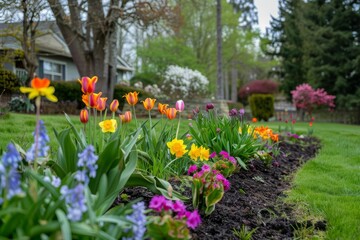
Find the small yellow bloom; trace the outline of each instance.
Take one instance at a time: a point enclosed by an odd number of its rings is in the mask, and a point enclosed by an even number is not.
[[[200,156],[201,152],[200,153],[200,148],[198,148],[194,143],[193,145],[192,143],[191,148],[188,155],[189,155],[192,160],[197,161]]]
[[[200,148],[200,160],[203,161],[205,160],[206,162],[209,158],[210,154],[209,149],[205,148],[202,146]]]
[[[20,91],[23,93],[29,93],[28,99],[32,99],[39,96],[44,96],[49,100],[53,102],[57,102],[58,101],[57,97],[52,94],[55,92],[55,88],[52,86],[50,86],[50,80],[46,78],[41,79],[36,77],[31,80],[31,87],[20,87]]]
[[[105,120],[99,123],[99,125],[101,128],[103,133],[110,132],[115,132],[117,127],[117,123],[115,119],[111,119],[109,120]]]
[[[183,140],[173,139],[172,141],[167,143],[167,145],[170,150],[171,154],[175,155],[177,159],[183,156],[189,150],[186,150],[186,145],[184,145],[184,141]]]

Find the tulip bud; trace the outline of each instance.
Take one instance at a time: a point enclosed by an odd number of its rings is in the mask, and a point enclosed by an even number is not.
[[[110,111],[112,112],[116,112],[118,109],[119,105],[119,101],[116,99],[114,99],[111,103],[109,109],[110,107]]]
[[[214,104],[210,103],[206,104],[206,111],[211,110],[209,109],[214,109]]]
[[[168,108],[166,111],[166,115],[169,120],[171,120],[175,118],[176,116],[177,111],[176,108]]]
[[[240,116],[243,116],[245,113],[245,109],[241,108],[239,111]]]
[[[175,105],[176,110],[180,112],[182,112],[184,109],[184,101],[182,100],[178,100]]]
[[[105,110],[106,106],[106,104],[107,98],[100,98],[102,97],[98,98],[96,109],[99,111],[101,111]]]
[[[102,93],[103,92],[101,92],[97,94],[95,93],[91,93],[88,98],[89,104],[90,107],[92,108],[96,108],[98,103],[98,99],[99,99]]]
[[[85,124],[88,122],[89,118],[88,110],[86,109],[82,109],[80,113],[80,121]]]
[[[122,123],[127,123],[131,121],[132,120],[132,116],[131,111],[127,111],[123,114],[120,114],[119,117]]]

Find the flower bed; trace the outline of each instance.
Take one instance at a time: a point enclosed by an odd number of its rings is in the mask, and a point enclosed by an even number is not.
[[[108,110],[112,113],[110,118],[106,112],[106,101],[101,92],[95,93],[97,77],[83,77],[80,81],[83,94],[82,99],[86,107],[80,111],[80,120],[84,125],[83,129],[76,129],[68,117],[69,128],[55,134],[59,144],[59,148],[56,156],[49,156],[48,137],[46,127],[40,119],[41,100],[43,96],[53,102],[58,101],[48,79],[33,78],[30,88],[21,88],[22,93],[29,93],[29,99],[35,99],[37,111],[33,145],[28,149],[23,149],[18,145],[11,143],[3,154],[0,164],[0,236],[15,238],[26,236],[31,238],[52,237],[60,234],[65,239],[77,238],[136,239],[148,238],[155,239],[188,239],[192,237],[202,239],[201,228],[205,227],[207,234],[212,225],[208,220],[214,218],[217,225],[219,209],[229,192],[238,192],[238,180],[231,183],[230,179],[235,179],[245,173],[251,173],[263,167],[265,171],[277,171],[282,166],[282,150],[278,135],[265,126],[256,127],[244,121],[244,110],[231,109],[228,116],[218,116],[214,104],[207,104],[204,111],[193,109],[194,119],[186,135],[180,133],[181,115],[185,108],[184,100],[178,100],[173,107],[159,103],[158,112],[167,118],[154,122],[151,112],[157,99],[147,98],[142,101],[143,107],[148,113],[148,120],[140,124],[136,117],[135,106],[139,101],[137,92],[129,92],[124,97],[132,109],[116,117],[115,113],[119,105],[119,100],[113,99]],[[145,204],[139,199],[130,199],[125,190],[133,187],[140,187],[151,192],[151,198]],[[264,176],[256,175],[252,179],[265,184],[267,180]],[[209,233],[213,236],[227,236],[222,227],[219,233]],[[250,194],[260,199],[266,196],[255,192]],[[130,121],[135,121],[134,128],[127,127]],[[244,211],[240,208],[232,208],[231,212]],[[236,196],[230,201],[235,202],[241,197]],[[150,195],[144,193],[130,198]],[[234,226],[233,235],[237,234]],[[179,184],[173,181],[179,179]]]

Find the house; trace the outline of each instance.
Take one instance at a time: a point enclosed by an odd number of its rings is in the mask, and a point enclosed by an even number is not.
[[[53,81],[62,80],[74,80],[80,77],[75,64],[74,63],[70,52],[56,23],[51,21],[47,22],[40,22],[38,29],[44,33],[44,34],[36,39],[37,56],[39,65],[36,74],[43,79],[45,77]],[[130,80],[135,70],[122,58],[118,56],[117,69],[117,83],[124,80]],[[14,51],[20,49],[21,51],[21,43],[12,37],[0,37],[0,54],[6,51]],[[8,63],[4,64],[5,68],[13,72],[21,79],[27,76],[27,73],[24,68],[21,59]],[[9,24],[0,23],[0,33],[4,33],[9,26]],[[21,23],[13,23],[12,26],[17,25],[21,26]]]

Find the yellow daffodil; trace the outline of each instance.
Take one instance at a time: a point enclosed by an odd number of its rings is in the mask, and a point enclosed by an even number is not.
[[[186,145],[184,145],[184,141],[183,140],[179,140],[175,138],[170,142],[167,143],[168,148],[170,149],[171,154],[175,155],[177,159],[183,156],[189,150],[186,150]]]
[[[189,155],[192,160],[197,161],[200,156],[200,148],[198,148],[194,143],[193,145],[192,143],[191,148],[188,155]]]
[[[110,132],[115,132],[117,127],[117,123],[115,119],[111,119],[109,120],[105,120],[99,123],[99,125],[101,128],[103,133]]]
[[[210,154],[209,149],[205,148],[202,146],[200,148],[200,160],[203,161],[205,160],[206,162],[209,158]]]
[[[52,86],[50,86],[50,80],[46,78],[41,79],[36,77],[31,80],[31,87],[20,87],[20,91],[23,93],[29,93],[28,98],[32,99],[39,96],[44,96],[49,100],[53,102],[57,102],[58,101],[57,97],[52,94],[55,92],[55,88]]]

